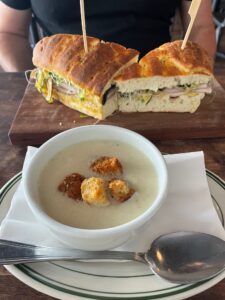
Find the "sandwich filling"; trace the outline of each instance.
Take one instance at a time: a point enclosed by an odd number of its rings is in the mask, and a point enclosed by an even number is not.
[[[43,94],[48,103],[53,103],[54,99],[55,100],[53,90],[55,90],[68,95],[72,95],[81,100],[79,101],[83,101],[86,99],[90,98],[90,96],[92,97],[94,96],[83,89],[75,85],[70,81],[53,72],[51,72],[45,69],[36,69],[35,72],[36,81],[35,85],[39,92]]]
[[[205,95],[212,93],[212,76],[196,74],[194,74],[187,76],[167,76],[163,77],[159,76],[138,78],[122,81],[124,80],[116,80],[116,84],[118,89],[117,97],[118,105],[118,109],[123,112],[140,112],[151,111],[158,112],[162,111],[167,112],[173,112],[177,111],[182,112],[194,112],[200,104],[201,99],[203,99]]]
[[[196,84],[194,83],[190,84],[180,85],[176,87],[168,88],[161,88],[157,90],[159,91],[154,91],[149,89],[143,90],[138,90],[131,92],[123,93],[119,92],[119,98],[122,99],[126,100],[127,99],[134,98],[138,101],[142,101],[144,104],[148,104],[154,96],[161,96],[166,95],[170,97],[171,98],[176,98],[183,95],[190,97],[196,96],[200,93],[209,94],[212,92],[212,83],[210,82],[208,83]]]
[[[58,99],[54,99],[54,90],[64,94],[73,96],[79,99],[80,101],[91,100],[93,101],[93,98],[98,99],[99,97],[94,95],[83,89],[79,87],[70,81],[53,72],[43,69],[35,69],[35,73],[36,81],[35,85],[39,92],[43,94],[48,103],[53,103],[53,101]],[[108,99],[114,97],[115,95],[115,87],[113,86],[108,89],[103,95],[103,104],[105,104]]]
[[[177,85],[172,84],[165,84],[164,88],[161,86],[143,89],[138,89],[129,91],[129,89],[125,92],[120,90],[120,85],[118,86],[113,85],[105,92],[102,98],[92,94],[76,85],[70,81],[53,72],[51,72],[45,69],[36,69],[35,72],[36,81],[35,85],[38,91],[42,93],[48,103],[53,103],[54,100],[58,100],[64,103],[64,104],[69,103],[70,107],[74,105],[75,110],[79,105],[79,110],[89,115],[91,111],[96,117],[100,111],[99,119],[102,119],[111,114],[117,110],[124,112],[164,111],[166,106],[167,111],[175,111],[179,105],[185,107],[184,103],[186,103],[186,111],[194,112],[200,104],[200,100],[207,94],[212,93],[212,79],[208,76],[204,76],[202,80],[197,80],[193,83],[193,79],[188,83],[181,80],[176,81]]]
[[[85,114],[93,116],[99,119],[103,119],[114,112],[118,108],[116,98],[115,87],[111,87],[104,93],[102,97],[93,94],[88,91],[81,88],[65,78],[64,78],[57,74],[46,69],[37,68],[33,72],[31,76],[36,79],[35,86],[37,89],[44,97],[48,103],[53,103],[55,99],[69,107],[79,111]]]

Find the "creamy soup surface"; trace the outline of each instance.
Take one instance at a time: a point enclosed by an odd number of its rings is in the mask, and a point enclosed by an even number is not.
[[[41,204],[45,212],[51,217],[63,224],[79,228],[92,229],[108,228],[123,224],[137,217],[150,207],[154,200],[157,194],[158,182],[156,172],[153,166],[146,156],[136,148],[124,143],[115,141],[97,140],[80,143],[69,147],[54,156],[45,167],[41,174],[38,185]],[[116,178],[122,178],[127,181],[132,188],[136,191],[132,197],[123,203],[119,203],[115,201],[111,201],[111,205],[104,207],[98,207],[89,205],[81,201],[76,201],[70,198],[58,191],[58,184],[68,175],[72,173],[79,173],[86,177],[100,177],[104,179],[109,179],[109,177],[103,177],[91,171],[89,167],[91,163],[102,156],[110,156],[117,157],[123,166],[123,174]]]

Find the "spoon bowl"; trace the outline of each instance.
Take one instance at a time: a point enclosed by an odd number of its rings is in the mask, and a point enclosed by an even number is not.
[[[225,242],[217,237],[207,234],[195,232],[176,232],[161,236],[153,242],[150,249],[146,254],[145,258],[149,263],[153,272],[163,278],[171,282],[178,283],[188,283],[200,281],[211,277],[222,271],[225,266]]]

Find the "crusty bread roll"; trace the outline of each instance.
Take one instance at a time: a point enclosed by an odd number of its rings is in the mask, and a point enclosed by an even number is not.
[[[118,44],[105,42],[93,37],[87,37],[89,51],[85,54],[82,35],[58,34],[43,39],[34,47],[33,62],[37,67],[35,72],[37,88],[51,104],[56,99],[71,108],[101,120],[118,110],[125,112],[143,112],[147,111],[160,112],[192,112],[196,111],[205,95],[212,91],[212,60],[204,49],[195,43],[188,41],[184,50],[181,50],[182,41],[167,43],[151,51],[138,62],[138,51],[126,48]]]
[[[57,100],[72,108],[99,119],[103,119],[117,108],[114,104],[107,103],[107,107],[102,108],[105,101],[104,96],[111,85],[113,78],[121,72],[126,67],[138,60],[138,51],[133,49],[128,49],[118,44],[114,43],[105,42],[93,37],[87,37],[88,45],[88,53],[85,53],[83,43],[83,37],[80,35],[62,34],[57,34],[52,36],[43,38],[34,48],[33,57],[33,63],[38,69],[36,73],[37,79],[36,86],[49,102]]]
[[[115,78],[115,82],[118,89],[118,104],[119,110],[126,112],[138,111],[171,112],[194,112],[199,106],[205,94],[211,92],[211,83],[213,78],[212,71],[212,60],[204,49],[195,43],[188,41],[184,50],[181,50],[182,41],[176,41],[164,44],[158,48],[151,51],[138,62],[125,69],[120,75]]]

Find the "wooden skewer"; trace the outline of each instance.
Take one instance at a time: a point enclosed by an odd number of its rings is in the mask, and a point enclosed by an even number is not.
[[[86,29],[85,14],[84,4],[84,0],[80,0],[80,4],[81,20],[82,29],[83,39],[85,53],[88,53],[88,47],[87,40]]]
[[[197,14],[199,8],[201,3],[201,0],[192,0],[192,2],[189,9],[188,14],[189,14],[191,19],[190,20],[189,25],[186,32],[184,39],[182,43],[181,49],[183,50],[185,47],[191,31]]]

